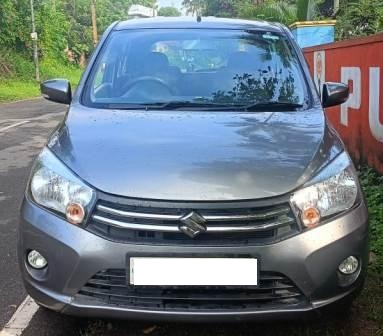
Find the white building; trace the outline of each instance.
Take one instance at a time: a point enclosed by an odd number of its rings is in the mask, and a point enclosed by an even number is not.
[[[157,16],[157,12],[156,9],[147,7],[140,5],[132,5],[129,10],[128,13],[129,16],[137,18],[145,18]]]

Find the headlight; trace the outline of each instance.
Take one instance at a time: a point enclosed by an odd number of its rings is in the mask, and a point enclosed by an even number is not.
[[[347,210],[353,207],[358,197],[358,184],[356,175],[352,164],[347,153],[341,154],[302,189],[295,192],[291,198],[291,201],[303,224],[308,228],[315,227],[322,220]]]
[[[95,193],[90,187],[86,185],[69,170],[49,149],[45,148],[38,157],[31,174],[30,185],[30,192],[35,202],[40,205],[64,215],[68,221],[74,224],[78,224],[82,222],[86,215],[86,211],[89,207],[95,197]]]

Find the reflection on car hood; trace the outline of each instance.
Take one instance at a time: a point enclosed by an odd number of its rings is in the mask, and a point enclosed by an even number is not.
[[[288,193],[304,183],[326,161],[338,142],[334,140],[326,125],[323,113],[319,108],[303,112],[270,112],[254,113],[165,111],[122,111],[90,109],[77,105],[72,107],[65,122],[50,141],[50,147],[63,162],[88,183],[99,190],[112,194],[138,198],[172,200],[238,200],[264,198]],[[338,145],[335,151],[342,150]]]

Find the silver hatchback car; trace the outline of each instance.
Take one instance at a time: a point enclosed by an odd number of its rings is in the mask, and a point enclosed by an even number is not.
[[[366,273],[368,253],[368,214],[355,169],[338,135],[326,119],[323,108],[343,103],[348,97],[348,87],[339,83],[325,83],[321,89],[321,100],[314,86],[303,56],[286,27],[265,22],[204,18],[200,19],[136,19],[112,24],[105,33],[90,61],[73,98],[69,83],[61,78],[42,83],[42,94],[50,100],[70,105],[64,121],[55,130],[34,164],[22,206],[19,233],[19,260],[23,279],[28,293],[41,305],[58,312],[87,316],[181,320],[227,320],[292,317],[327,307],[349,304],[362,287]]]

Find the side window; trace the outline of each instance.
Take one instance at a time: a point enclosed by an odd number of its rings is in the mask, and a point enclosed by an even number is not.
[[[99,67],[96,74],[94,82],[94,88],[95,90],[101,86],[105,81],[105,77],[107,65],[106,63],[101,63]]]

